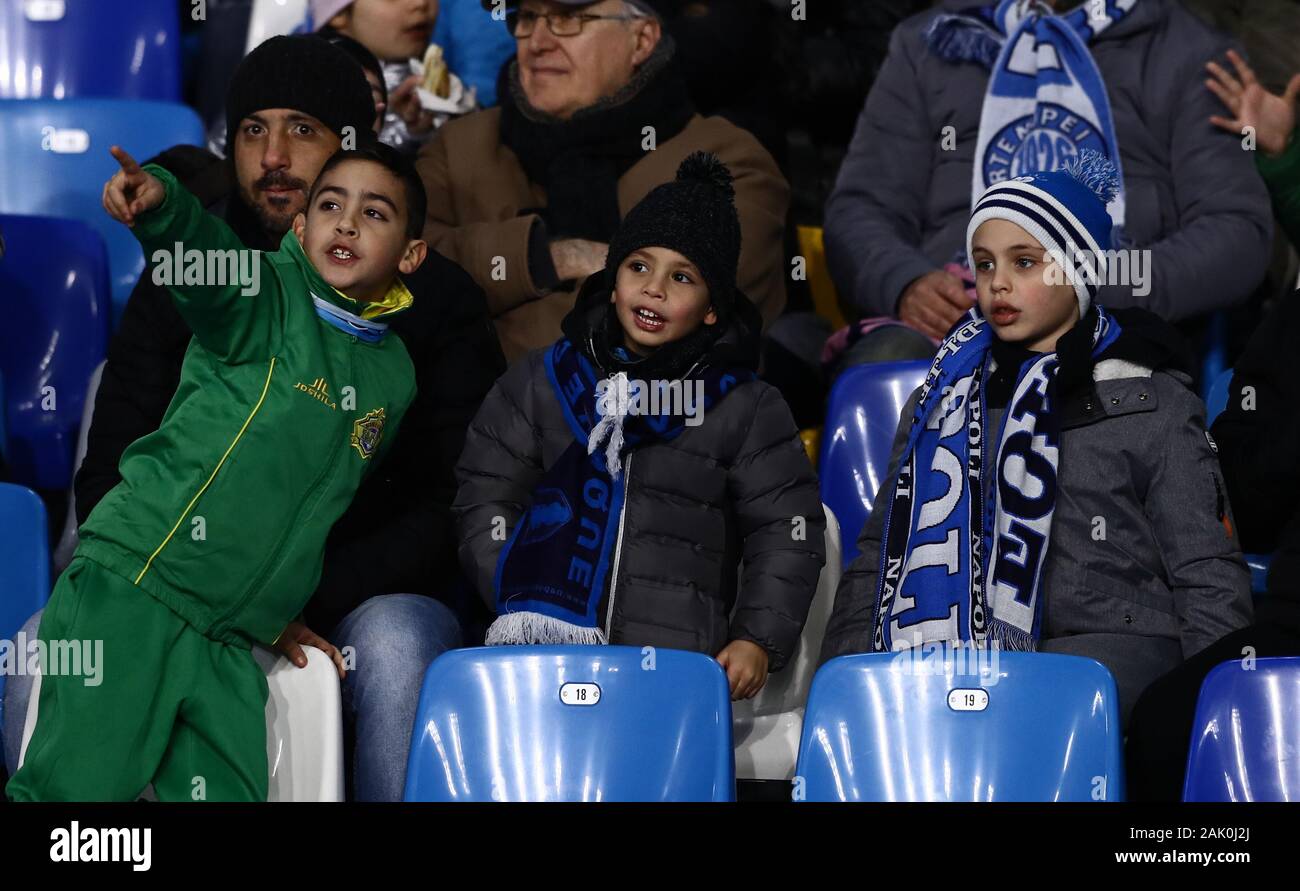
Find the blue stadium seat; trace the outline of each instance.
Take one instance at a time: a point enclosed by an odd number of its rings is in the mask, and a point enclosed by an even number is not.
[[[1225,372],[1231,374],[1227,359],[1228,349],[1228,315],[1226,311],[1221,310],[1211,313],[1205,339],[1204,352],[1201,359],[1201,398],[1208,406],[1214,401],[1213,388]]]
[[[180,21],[177,0],[39,0],[8,0],[0,5],[0,99],[55,99],[96,97],[179,101],[181,97]]]
[[[415,719],[404,794],[406,801],[734,801],[732,716],[725,674],[716,661],[706,655],[663,649],[653,650],[616,646],[476,647],[450,651],[436,658],[426,673]]]
[[[4,378],[5,451],[13,479],[37,489],[69,488],[87,386],[99,362],[104,358],[108,336],[109,295],[107,261],[103,240],[92,228],[75,220],[0,215],[0,230],[8,248],[0,263],[0,315],[23,322],[0,328],[0,373]]]
[[[1207,423],[1212,425],[1216,419],[1227,407],[1231,382],[1234,372],[1233,368],[1227,368],[1219,373],[1211,385],[1206,399]],[[1246,554],[1245,558],[1251,572],[1252,590],[1256,595],[1266,592],[1267,577],[1272,555]]]
[[[266,40],[279,35],[306,33],[317,29],[310,20],[311,18],[308,0],[252,0],[246,43],[244,49],[246,53],[251,51]]]
[[[1206,400],[1207,423],[1212,425],[1215,420],[1226,408],[1229,395],[1229,391],[1234,370],[1230,367],[1219,373],[1210,386]]]
[[[0,640],[11,641],[30,617],[45,605],[50,593],[49,552],[46,511],[42,500],[30,489],[9,483],[0,483],[0,570]],[[0,671],[0,726],[3,722],[3,694],[6,675]],[[14,650],[13,657],[26,659],[26,653]]]
[[[1300,690],[1300,657],[1256,659],[1253,669],[1246,670],[1242,661],[1226,662],[1212,669],[1203,683],[1197,707],[1183,795],[1184,801],[1300,801]]]
[[[827,661],[814,679],[805,716],[796,776],[795,797],[810,801],[1122,801],[1124,792],[1118,700],[1115,682],[1107,669],[1093,660],[1065,655],[924,648],[917,653],[853,655]]]
[[[891,450],[901,410],[912,393],[921,383],[931,364],[927,360],[856,365],[846,369],[835,382],[829,398],[818,469],[820,475],[822,500],[839,519],[843,545],[843,566],[847,567],[858,555],[857,540],[874,502],[877,491],[887,475]]]
[[[114,324],[144,267],[143,253],[129,229],[111,219],[101,205],[104,184],[119,167],[108,151],[110,146],[118,143],[141,162],[176,144],[204,145],[203,127],[196,114],[187,107],[165,103],[91,99],[56,101],[0,101],[0,139],[4,163],[0,165],[0,213],[63,217],[81,220],[97,230],[107,244]]]

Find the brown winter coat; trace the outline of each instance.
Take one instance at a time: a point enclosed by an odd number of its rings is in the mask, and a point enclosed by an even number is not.
[[[529,231],[541,221],[534,211],[547,205],[543,187],[529,181],[515,153],[499,141],[500,108],[492,108],[447,123],[422,150],[416,165],[428,195],[428,212],[423,236],[433,248],[462,266],[485,291],[501,344],[509,362],[560,337],[560,322],[574,304],[577,283],[561,283],[561,288],[545,294],[535,285],[528,266]],[[743,237],[737,285],[758,306],[765,324],[770,324],[785,306],[783,228],[789,202],[789,187],[774,161],[751,134],[721,118],[695,115],[681,132],[649,152],[620,178],[618,188],[620,215],[625,214],[656,186],[674,179],[678,165],[694,150],[714,152],[732,172]],[[495,256],[504,259],[497,274],[493,275]]]

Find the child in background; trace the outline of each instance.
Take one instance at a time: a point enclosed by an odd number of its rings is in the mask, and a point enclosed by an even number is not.
[[[364,479],[385,455],[416,392],[413,364],[400,338],[387,337],[387,318],[412,304],[400,277],[420,267],[428,249],[418,236],[424,217],[424,191],[409,161],[387,145],[362,146],[335,154],[322,168],[307,205],[274,254],[246,250],[225,222],[210,214],[161,166],[139,167],[122,149],[112,149],[122,168],[104,188],[105,210],[132,229],[159,274],[172,264],[165,256],[182,244],[187,255],[184,282],[167,283],[178,310],[193,332],[179,386],[160,428],[129,446],[120,463],[122,481],[101,500],[80,529],[80,545],[51,596],[38,630],[41,642],[102,641],[99,683],[93,686],[44,662],[36,725],[23,764],[5,789],[13,800],[133,800],[151,781],[160,800],[265,800],[268,786],[265,731],[266,678],[250,652],[253,643],[270,647],[310,599],[320,577],[326,536]],[[212,271],[215,257],[235,257],[242,272],[210,281],[187,258],[197,251]],[[250,254],[254,275],[242,274]]]
[[[1103,155],[1089,151],[1067,168],[994,184],[977,203],[966,236],[979,302],[947,336],[925,380],[902,412],[888,477],[859,540],[861,555],[842,578],[824,643],[822,660],[852,652],[896,650],[932,642],[992,642],[1006,649],[1067,653],[1095,658],[1109,668],[1117,680],[1124,720],[1146,684],[1251,618],[1249,576],[1236,541],[1213,441],[1206,432],[1204,407],[1178,364],[1168,327],[1145,311],[1111,314],[1093,302],[1099,281],[1106,280],[1112,226],[1106,207],[1118,184],[1115,169]],[[1078,257],[1094,266],[1069,276]]]
[[[372,129],[377,135],[381,132],[388,107],[388,90],[384,80],[384,71],[377,58],[360,43],[347,36],[327,28],[319,31],[319,36],[344,51],[360,65],[370,88],[375,105],[376,115]]]
[[[357,41],[377,57],[382,65],[389,103],[379,137],[382,141],[397,148],[410,157],[415,155],[421,146],[452,113],[463,114],[475,108],[473,94],[453,88],[449,91],[457,100],[445,104],[435,99],[445,110],[435,111],[424,106],[419,95],[425,78],[413,72],[411,61],[425,62],[439,8],[439,0],[311,0],[311,23],[314,30],[338,33]],[[454,75],[448,74],[449,82],[454,83]]]
[[[755,378],[761,321],[754,306],[735,287],[741,235],[730,172],[715,156],[697,153],[682,162],[675,181],[661,185],[630,211],[610,244],[606,269],[588,278],[556,344],[523,357],[497,382],[471,426],[457,471],[459,486],[456,503],[463,566],[499,617],[488,632],[488,644],[609,643],[700,651],[716,657],[726,671],[733,699],[752,697],[789,658],[800,635],[824,559],[824,519],[816,479],[780,392]],[[661,398],[656,412],[650,393],[670,394],[675,386],[682,399]]]

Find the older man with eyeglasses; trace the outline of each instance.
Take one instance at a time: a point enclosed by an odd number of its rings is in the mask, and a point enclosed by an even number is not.
[[[417,166],[428,192],[429,207],[424,236],[439,251],[463,266],[485,290],[501,344],[509,361],[555,340],[581,280],[604,267],[608,241],[625,212],[657,185],[673,180],[677,166],[692,151],[716,153],[732,171],[742,229],[739,286],[759,307],[767,324],[778,316],[785,304],[782,237],[790,190],[773,159],[750,133],[718,117],[696,114],[673,57],[674,46],[649,0],[522,0],[518,5],[482,0],[516,39],[517,53],[504,74],[499,106],[449,122],[422,151]]]

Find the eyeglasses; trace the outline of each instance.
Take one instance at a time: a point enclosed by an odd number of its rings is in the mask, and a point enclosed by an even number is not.
[[[514,37],[521,39],[531,36],[535,29],[539,20],[545,19],[551,34],[557,37],[567,37],[579,35],[587,22],[601,20],[628,21],[643,17],[636,15],[604,15],[567,11],[547,13],[516,9],[507,11],[506,18],[507,28]]]

